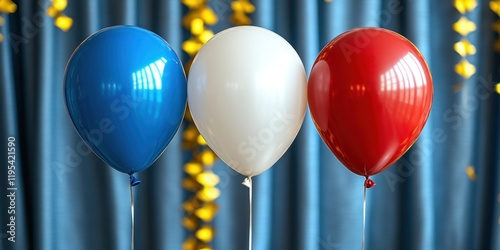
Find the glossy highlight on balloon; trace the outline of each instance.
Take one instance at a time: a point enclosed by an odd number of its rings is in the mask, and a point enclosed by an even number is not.
[[[186,106],[187,90],[185,74],[181,63],[175,52],[162,38],[150,31],[132,26],[115,26],[100,30],[89,37],[75,50],[67,65],[64,80],[64,88],[66,107],[76,129],[81,137],[94,152],[108,165],[120,171],[131,175],[147,168],[161,155],[175,134],[182,120]]]
[[[409,40],[394,32],[379,28],[359,28],[341,34],[326,45],[319,54],[312,68],[308,88],[308,101],[313,120],[322,139],[339,160],[350,170],[356,174],[368,177],[384,170],[401,157],[414,143],[424,127],[430,113],[433,95],[433,88],[431,74],[425,60],[419,51]]]

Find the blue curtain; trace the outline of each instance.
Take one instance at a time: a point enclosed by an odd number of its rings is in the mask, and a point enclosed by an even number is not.
[[[402,159],[374,178],[378,186],[368,190],[366,249],[500,249],[500,97],[494,90],[495,83],[500,80],[499,56],[492,50],[496,36],[490,25],[499,18],[489,9],[489,1],[478,1],[477,9],[466,15],[478,26],[468,37],[477,48],[477,53],[469,58],[478,70],[470,79],[464,80],[454,72],[454,66],[461,58],[452,48],[461,36],[451,29],[460,16],[453,6],[453,1],[375,0],[358,1],[254,0],[256,11],[252,16],[253,24],[273,30],[289,41],[299,53],[308,72],[321,48],[336,35],[355,27],[377,26],[395,30],[413,41],[424,55],[431,68],[435,90],[434,102],[430,118],[418,141]],[[130,203],[127,176],[106,166],[93,154],[86,151],[65,110],[62,87],[65,63],[78,44],[90,34],[104,27],[120,24],[132,24],[152,30],[164,38],[187,60],[181,49],[182,41],[189,36],[180,24],[186,9],[178,0],[70,1],[65,13],[74,19],[73,27],[66,33],[59,30],[44,13],[50,2],[21,0],[15,14],[8,15],[0,31],[5,37],[0,46],[0,160],[0,249],[80,250],[87,249],[130,249]],[[343,167],[319,138],[308,114],[303,127],[294,144],[274,167],[254,179],[254,249],[302,249],[307,250],[360,249],[362,234],[363,178],[353,174]],[[138,175],[144,183],[134,189],[136,209],[136,249],[180,249],[189,232],[182,227],[182,203],[190,195],[182,188],[183,164],[190,159],[181,146],[181,137],[179,132],[161,158],[151,167]],[[213,169],[221,177],[218,215],[212,225],[218,230],[212,245],[217,250],[246,249],[248,242],[248,189],[240,184],[243,178],[219,161]],[[212,0],[211,5],[221,21],[212,29],[216,32],[231,26],[228,16],[231,12],[230,0]],[[8,140],[15,140],[15,174],[7,170]],[[15,210],[15,244],[10,239],[11,210]],[[468,166],[476,172],[475,180],[465,173]]]

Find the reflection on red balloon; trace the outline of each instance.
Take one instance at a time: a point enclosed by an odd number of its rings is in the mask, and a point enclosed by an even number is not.
[[[362,28],[349,31],[333,39],[319,54],[314,64],[309,78],[308,93],[309,108],[319,134],[330,149],[347,168],[356,174],[368,177],[384,170],[402,156],[416,140],[425,125],[431,109],[433,90],[431,75],[423,57],[416,47],[404,37],[394,32],[379,28]]]

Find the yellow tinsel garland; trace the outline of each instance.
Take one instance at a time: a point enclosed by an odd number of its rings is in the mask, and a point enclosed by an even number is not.
[[[17,5],[10,0],[0,0],[0,14],[6,13],[9,14],[14,13],[17,9]],[[4,20],[2,16],[0,16],[0,26],[2,26],[4,24]],[[0,42],[4,41],[3,40],[3,36],[0,32]]]
[[[194,194],[184,202],[183,207],[186,214],[183,220],[183,226],[193,233],[184,241],[183,250],[211,250],[210,242],[212,241],[215,234],[215,230],[210,223],[214,218],[218,210],[218,206],[215,201],[221,193],[216,186],[219,182],[219,178],[211,169],[216,159],[216,155],[211,151],[197,129],[191,117],[189,110],[187,110],[185,119],[189,123],[183,133],[183,147],[192,152],[192,160],[184,165],[184,170],[188,175],[183,181],[183,187]],[[189,10],[182,20],[183,26],[190,31],[191,37],[182,43],[182,48],[191,58],[185,65],[186,70],[188,71],[194,56],[208,40],[214,36],[214,33],[206,27],[216,24],[218,17],[208,5],[208,0],[182,0],[182,2]]]
[[[231,7],[234,13],[230,16],[230,20],[236,25],[250,25],[252,22],[251,18],[247,15],[253,13],[255,10],[255,6],[249,1],[251,0],[236,0],[231,3]]]
[[[67,0],[50,0],[51,4],[47,9],[46,11],[48,16],[54,18],[54,25],[64,31],[68,31],[71,27],[73,23],[73,19],[69,17],[64,14],[63,13],[67,6]]]
[[[461,35],[463,37],[459,41],[454,44],[454,50],[462,57],[460,61],[455,65],[455,72],[459,75],[465,79],[469,79],[473,75],[476,73],[476,66],[469,62],[467,57],[476,54],[476,47],[467,39],[467,35],[476,30],[476,24],[472,21],[471,21],[466,17],[466,13],[471,12],[477,7],[477,0],[454,0],[454,6],[457,11],[461,13],[461,16],[458,21],[453,24],[453,30]],[[460,90],[455,85],[454,89],[455,91]]]
[[[493,46],[494,51],[498,53],[500,52],[500,20],[498,20],[493,23],[492,28],[497,34],[499,36],[494,43]],[[494,1],[490,1],[489,5],[491,10],[495,13],[496,13],[499,18],[500,16],[500,0],[492,0]],[[495,84],[495,90],[499,95],[500,93],[500,83]],[[500,223],[500,218],[499,220],[499,225]]]

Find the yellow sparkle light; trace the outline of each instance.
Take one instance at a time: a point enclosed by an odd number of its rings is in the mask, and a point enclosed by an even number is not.
[[[206,141],[205,140],[201,134],[197,136],[197,143],[200,145],[207,145]]]
[[[497,41],[494,41],[493,47],[496,52],[500,52],[500,40],[495,40]]]
[[[189,213],[194,213],[199,206],[199,204],[196,199],[191,199],[183,203],[183,207],[184,211],[188,212]]]
[[[217,15],[214,13],[212,9],[208,7],[205,7],[201,9],[200,13],[200,17],[204,20],[207,25],[214,25],[217,23],[218,19]]]
[[[211,202],[201,208],[197,209],[195,213],[196,216],[206,222],[208,222],[212,221],[216,214],[218,210],[218,207],[216,203]]]
[[[182,3],[188,7],[189,8],[198,8],[204,4],[205,0],[182,0]]]
[[[72,17],[71,19],[70,17],[63,15],[59,15],[55,20],[55,25],[62,30],[66,32],[67,31],[70,29],[73,23]]]
[[[474,181],[478,178],[477,177],[475,170],[473,166],[467,166],[466,169],[466,173],[470,180]]]
[[[204,186],[210,186],[212,187],[218,184],[220,180],[218,176],[212,172],[210,171],[206,171],[202,173],[201,173],[196,176],[196,180],[201,184]]]
[[[465,36],[472,32],[476,30],[476,24],[468,19],[464,16],[462,16],[458,21],[453,24],[453,28],[455,31],[463,36]]]
[[[203,170],[203,166],[199,163],[195,162],[191,161],[193,162],[186,163],[184,168],[185,172],[191,175],[196,175],[202,172]]]
[[[0,26],[4,24],[4,20],[3,17],[0,16]]]
[[[17,9],[17,5],[10,0],[0,0],[0,12],[7,13],[14,13]]]
[[[200,41],[204,44],[205,43],[209,41],[207,40],[210,40],[214,35],[214,33],[210,30],[204,30],[199,36]]]
[[[201,160],[204,165],[209,166],[213,165],[215,161],[216,157],[214,153],[210,150],[204,150],[201,154]]]
[[[494,22],[493,21],[492,28],[495,32],[500,33],[500,20],[498,20]]]
[[[496,83],[498,84],[495,84],[495,91],[498,93],[496,94],[500,94],[500,83]],[[499,201],[500,203],[500,200],[497,201]],[[500,199],[500,195],[499,198]]]
[[[197,247],[197,239],[193,237],[190,237],[183,243],[182,248],[184,250],[198,250]]]
[[[464,12],[469,12],[473,10],[473,9],[477,7],[477,1],[475,0],[455,0],[454,3],[454,7],[462,14],[466,13]]]
[[[199,15],[194,13],[195,12],[189,12],[189,13],[185,15],[182,19],[182,23],[183,27],[188,28],[186,29],[190,29],[191,22],[194,18],[198,18]]]
[[[199,133],[194,125],[190,125],[184,132],[183,134],[183,138],[186,140],[193,140],[197,137]]]
[[[67,6],[67,0],[51,0],[52,4],[52,5],[55,9],[59,11],[63,11]]]
[[[0,42],[4,41],[3,40],[3,36],[4,35],[0,34]]]
[[[200,18],[195,18],[191,21],[190,30],[193,35],[198,35],[202,33],[204,29],[204,23],[202,19]]]
[[[60,13],[57,9],[52,6],[49,6],[46,11],[47,15],[51,17],[55,17]]]
[[[212,240],[214,236],[215,233],[213,228],[210,226],[204,225],[206,226],[202,226],[199,230],[196,231],[196,234],[195,234],[198,239],[204,241],[204,242],[208,242]]]
[[[236,12],[230,16],[231,21],[239,25],[248,25],[252,23],[252,20],[245,14],[241,12]]]
[[[491,10],[494,12],[500,17],[500,1],[498,0],[494,0],[496,1],[490,1],[489,5]]]
[[[237,1],[233,1],[231,4],[232,9],[236,12],[252,13],[255,11],[255,7],[253,4],[246,0],[241,0]]]
[[[201,186],[195,179],[191,178],[185,178],[182,183],[183,188],[193,191],[197,191]]]
[[[476,67],[467,60],[466,59],[462,59],[459,63],[455,65],[455,72],[464,78],[467,79],[469,78],[476,73]]]
[[[186,40],[188,41],[183,42],[182,46],[183,50],[191,56],[195,55],[201,48],[203,44],[193,39]]]
[[[190,217],[184,217],[182,222],[184,227],[185,227],[190,230],[195,230],[199,225],[197,217],[193,216],[188,216]]]
[[[461,39],[460,41],[454,44],[454,50],[463,57],[467,56],[468,55],[472,55],[476,54],[477,51],[475,46],[472,44],[466,39]]]
[[[210,202],[214,200],[220,196],[220,190],[214,187],[204,187],[203,189],[197,192],[196,196],[201,200],[205,202]]]

